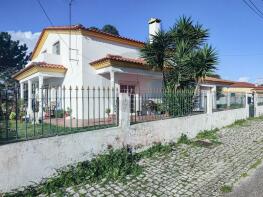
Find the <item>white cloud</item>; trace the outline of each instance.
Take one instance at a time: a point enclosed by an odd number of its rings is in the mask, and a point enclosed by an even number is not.
[[[23,32],[21,31],[11,31],[7,32],[11,35],[12,40],[19,40],[21,44],[26,44],[28,48],[28,52],[32,52],[34,48],[40,34],[40,32],[33,33],[30,31]]]
[[[248,77],[239,77],[238,81],[241,82],[248,82],[250,78]]]

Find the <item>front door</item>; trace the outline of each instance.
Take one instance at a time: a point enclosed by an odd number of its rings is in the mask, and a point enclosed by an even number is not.
[[[124,85],[120,85],[120,93],[128,93],[130,96],[130,112],[133,113],[135,112],[135,85],[126,85],[122,84]]]

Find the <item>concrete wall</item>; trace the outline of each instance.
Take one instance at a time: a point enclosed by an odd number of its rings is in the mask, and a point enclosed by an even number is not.
[[[114,148],[119,148],[127,144],[136,147],[146,147],[151,145],[155,142],[176,142],[183,132],[193,139],[198,132],[207,129],[219,128],[231,124],[236,120],[240,119],[244,119],[248,117],[248,108],[238,109],[218,112],[207,114],[203,114],[177,118],[142,123],[129,126],[129,122],[125,121],[121,121],[120,127],[79,133],[40,139],[4,145],[0,147],[0,192],[7,191],[19,187],[28,185],[34,182],[39,182],[42,178],[50,176],[58,169],[77,162],[90,159],[94,156],[105,151],[110,144]],[[129,105],[120,105],[120,118],[129,118]],[[120,102],[128,102],[129,97],[123,99],[121,95]]]
[[[216,128],[221,128],[225,126],[229,125],[233,123],[237,120],[244,119],[248,118],[248,108],[242,108],[238,109],[216,112],[209,114],[204,114],[182,117],[171,119],[148,122],[132,125],[129,132],[125,134],[127,134],[126,139],[127,139],[126,143],[132,146],[150,146],[154,142],[161,142],[165,143],[172,142],[176,142],[182,134],[187,134],[188,137],[193,138],[201,131],[206,130],[210,130]]]
[[[34,182],[38,182],[44,177],[48,177],[55,173],[55,170],[68,165],[81,161],[90,159],[94,156],[106,150],[108,145],[112,145],[114,149],[122,147],[122,133],[120,128],[110,128],[108,129],[100,130],[89,132],[85,132],[61,136],[40,139],[16,143],[0,146],[0,193],[6,191],[19,187],[31,184]]]
[[[255,115],[256,117],[261,116],[263,115],[263,106],[256,106],[255,111]]]

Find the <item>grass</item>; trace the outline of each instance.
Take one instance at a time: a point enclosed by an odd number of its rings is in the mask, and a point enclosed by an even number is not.
[[[261,121],[263,120],[263,116],[258,116],[260,117],[250,117],[246,119],[238,120],[236,120],[233,124],[226,126],[226,128],[241,127],[243,127],[250,126],[249,121]]]
[[[214,141],[218,140],[218,137],[217,132],[220,130],[217,128],[210,130],[205,130],[197,134],[196,139],[203,139],[216,140]]]
[[[232,191],[232,186],[227,185],[223,185],[220,189],[223,193],[228,193]]]
[[[241,176],[242,177],[244,178],[248,176],[248,173],[244,172],[246,173],[242,173]]]
[[[177,140],[177,144],[185,144],[189,145],[192,144],[192,140],[190,140],[186,134],[181,134],[181,135],[178,141]]]
[[[240,119],[242,120],[237,120],[232,124],[225,127],[227,128],[242,127],[246,126],[250,126],[250,124],[248,124],[248,119]]]
[[[48,137],[50,136],[67,134],[79,132],[92,130],[115,126],[115,124],[105,125],[101,125],[82,127],[74,128],[59,126],[47,123],[39,124],[33,124],[30,122],[23,121],[23,122],[18,121],[17,123],[18,135],[16,139],[16,124],[15,120],[9,120],[8,123],[8,139],[7,141],[6,135],[6,131],[5,124],[7,124],[3,121],[0,122],[0,144],[4,144],[10,142],[22,140],[33,139],[44,137]]]
[[[250,166],[249,169],[254,169],[258,167],[262,162],[259,158],[255,163]]]
[[[154,143],[156,144],[146,150],[136,154],[140,158],[149,158],[155,156],[156,154],[160,155],[158,154],[167,154],[171,152],[172,152],[172,150],[175,145],[174,143],[167,144],[163,145],[160,143]]]
[[[184,144],[196,146],[207,147],[207,145],[206,143],[202,143],[199,141],[205,140],[209,140],[212,144],[213,145],[217,144],[221,144],[221,142],[219,142],[219,138],[217,133],[219,130],[217,127],[216,129],[210,130],[205,130],[197,134],[196,138],[192,139],[189,139],[186,134],[182,134],[177,143],[178,144]]]
[[[166,154],[171,152],[175,144],[161,145],[160,143],[156,143],[155,145],[148,149],[142,152],[138,153],[131,153],[129,148],[123,148],[118,150],[114,150],[110,149],[108,153],[99,155],[95,158],[90,161],[81,162],[74,166],[69,166],[63,169],[57,171],[57,175],[53,177],[45,179],[39,184],[25,187],[23,191],[19,190],[14,190],[13,192],[4,194],[6,196],[13,196],[17,197],[22,196],[36,196],[40,194],[45,194],[49,195],[53,193],[61,194],[65,193],[64,189],[69,187],[73,187],[81,184],[99,182],[105,182],[117,180],[125,182],[126,181],[125,177],[128,175],[133,176],[137,176],[141,174],[144,168],[138,164],[138,161],[144,158],[152,157],[157,154]]]

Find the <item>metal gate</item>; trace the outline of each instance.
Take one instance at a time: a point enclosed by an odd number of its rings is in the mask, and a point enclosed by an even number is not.
[[[248,102],[247,100],[249,107],[249,117],[254,117],[255,113],[254,98],[254,93],[250,96],[252,97],[248,97]]]

